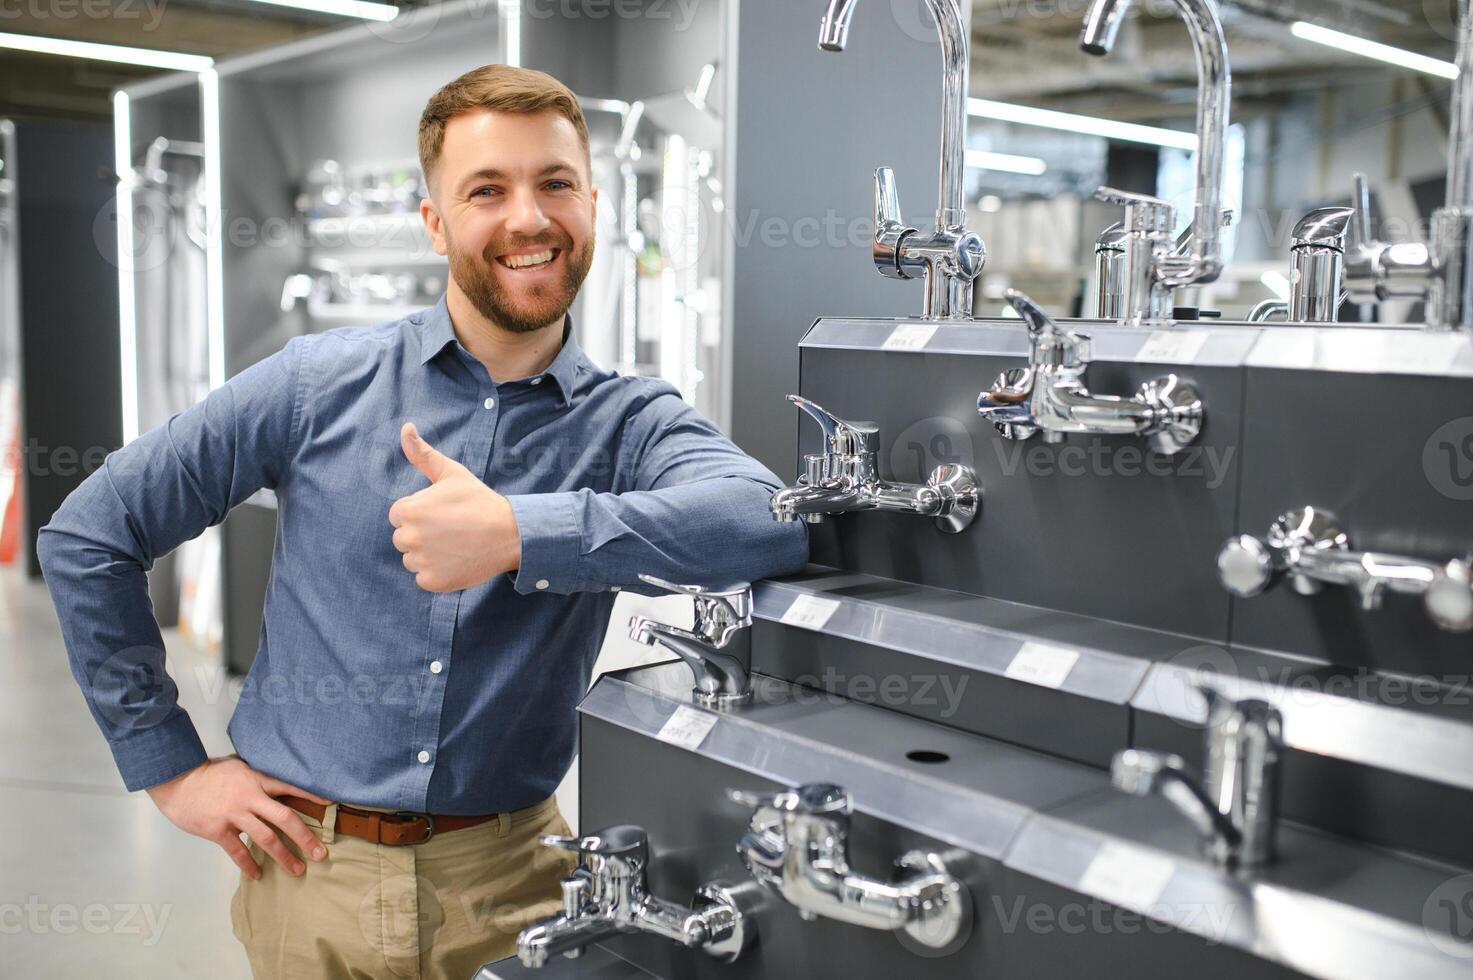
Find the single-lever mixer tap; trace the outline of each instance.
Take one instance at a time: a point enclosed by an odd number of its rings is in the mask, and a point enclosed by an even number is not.
[[[1274,860],[1278,810],[1280,756],[1283,752],[1282,719],[1277,708],[1258,700],[1234,701],[1209,688],[1198,689],[1207,702],[1206,763],[1204,778],[1199,779],[1178,755],[1134,749],[1118,752],[1111,765],[1112,783],[1119,789],[1140,797],[1157,793],[1175,805],[1201,832],[1207,857],[1223,866],[1256,866]]]
[[[677,655],[691,667],[695,678],[693,698],[696,703],[708,707],[724,709],[750,701],[752,696],[750,675],[751,653],[752,595],[749,583],[741,583],[719,588],[677,584],[641,573],[641,581],[676,594],[690,595],[694,601],[694,626],[690,631],[641,616],[632,616],[629,622],[629,636],[637,642],[664,647]]]
[[[926,484],[891,483],[881,479],[878,468],[879,428],[874,423],[845,421],[797,394],[787,398],[817,421],[824,433],[824,452],[805,456],[806,470],[797,485],[778,490],[771,499],[771,510],[776,520],[789,522],[801,519],[815,524],[832,515],[872,510],[911,513],[934,518],[939,529],[952,534],[969,526],[982,506],[982,491],[970,466],[942,463],[933,470]]]
[[[1098,199],[1126,207],[1123,229],[1111,236],[1110,246],[1124,253],[1120,279],[1114,286],[1118,299],[1118,309],[1100,313],[1136,324],[1170,319],[1173,313],[1171,294],[1174,289],[1216,281],[1222,268],[1221,232],[1228,219],[1222,207],[1231,81],[1225,37],[1214,0],[1174,0],[1189,28],[1198,70],[1196,121],[1198,144],[1194,214],[1188,246],[1179,250],[1171,236],[1177,215],[1171,204],[1155,197],[1106,188],[1097,191]],[[1087,12],[1080,47],[1089,54],[1105,56],[1113,49],[1120,25],[1133,0],[1094,0]]]
[[[971,318],[973,310],[973,286],[986,261],[986,250],[981,238],[967,229],[963,189],[969,60],[968,27],[956,0],[926,0],[939,29],[944,72],[939,204],[933,230],[924,233],[903,223],[893,173],[888,167],[876,170],[874,185],[875,233],[872,256],[881,275],[902,280],[924,276],[926,287],[922,316],[926,318]],[[843,52],[856,0],[829,0],[821,23],[819,45],[822,51]]]

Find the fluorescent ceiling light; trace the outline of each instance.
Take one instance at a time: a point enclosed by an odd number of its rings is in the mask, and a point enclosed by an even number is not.
[[[1036,176],[1044,174],[1047,169],[1046,162],[1040,158],[969,149],[965,151],[965,162],[968,167]]]
[[[198,72],[211,66],[213,62],[210,57],[157,50],[39,36],[0,32],[0,48],[165,69]]]
[[[316,12],[383,22],[392,21],[399,15],[400,8],[387,3],[366,2],[366,0],[253,0],[257,2]]]
[[[967,100],[969,114],[976,117],[1098,136],[1123,141],[1134,142],[1193,151],[1197,150],[1197,138],[1194,133],[1129,123],[1057,111],[973,98]]]
[[[1290,31],[1295,37],[1394,65],[1449,79],[1457,79],[1459,72],[1455,64],[1356,36],[1332,30],[1302,21],[1296,21],[1291,24]]]

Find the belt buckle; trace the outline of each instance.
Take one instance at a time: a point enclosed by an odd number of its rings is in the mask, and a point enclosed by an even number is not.
[[[407,811],[395,811],[392,816],[399,819],[410,820],[425,819],[427,827],[427,833],[425,839],[413,843],[420,844],[427,843],[434,835],[436,831],[436,825],[434,816],[428,813],[422,813]]]

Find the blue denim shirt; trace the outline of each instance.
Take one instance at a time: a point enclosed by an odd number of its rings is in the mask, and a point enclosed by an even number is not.
[[[755,579],[800,569],[808,556],[805,525],[775,523],[768,508],[776,477],[733,445],[663,380],[618,376],[589,362],[565,325],[562,350],[541,375],[499,383],[456,341],[444,298],[437,306],[392,323],[299,337],[188,409],[114,453],[66,501],[40,535],[41,560],[75,674],[129,790],[155,785],[205,761],[207,755],[164,667],[164,649],[147,595],[145,573],[155,559],[224,519],[228,511],[264,487],[275,490],[279,520],[258,653],[228,727],[236,752],[260,771],[340,802],[453,814],[478,814],[523,808],[553,793],[576,751],[576,704],[586,689],[617,592],[644,572],[697,583]],[[433,594],[419,589],[392,543],[387,513],[394,500],[429,485],[400,450],[399,429],[412,420],[426,439],[508,497],[521,535],[521,569],[460,592]]]

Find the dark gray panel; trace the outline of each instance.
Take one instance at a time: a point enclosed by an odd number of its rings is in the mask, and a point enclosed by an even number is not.
[[[1279,513],[1309,504],[1332,511],[1349,535],[1351,547],[1444,561],[1473,550],[1473,457],[1455,436],[1473,434],[1473,383],[1465,378],[1406,377],[1250,368],[1247,372],[1242,504],[1238,531],[1262,536]],[[1444,632],[1433,625],[1415,597],[1388,595],[1380,611],[1364,612],[1353,590],[1329,587],[1317,596],[1300,596],[1282,582],[1264,595],[1234,602],[1233,635],[1236,644],[1288,651],[1344,665],[1435,676],[1445,682],[1468,678],[1473,657],[1473,636]],[[1452,452],[1430,444],[1446,440]]]
[[[1199,440],[1176,458],[1150,457],[1142,440],[1124,437],[1071,436],[1059,445],[1005,440],[976,414],[976,398],[1003,370],[1027,362],[1019,358],[803,348],[802,393],[843,418],[878,422],[881,429],[880,473],[896,480],[918,481],[938,462],[971,462],[984,490],[984,507],[974,525],[957,535],[942,534],[927,521],[907,515],[871,513],[844,515],[813,527],[811,553],[815,563],[1215,640],[1227,638],[1229,601],[1215,579],[1215,552],[1232,531],[1240,450],[1241,370],[1201,366],[1175,369],[1198,386],[1206,407],[1206,423]],[[1099,393],[1127,393],[1169,370],[1151,365],[1098,361],[1089,368],[1089,387]],[[801,452],[817,452],[820,438],[816,425],[803,424],[800,441]]]
[[[26,568],[32,577],[42,574],[36,557],[36,536],[70,492],[121,442],[121,394],[112,135],[107,125],[17,122],[15,167],[19,266],[19,332]]]
[[[857,701],[1093,765],[1107,767],[1114,751],[1128,739],[1129,711],[1124,705],[1111,704],[842,638],[759,620],[753,625],[753,667],[762,673]]]
[[[594,945],[585,949],[580,956],[574,958],[556,957],[544,967],[534,969],[522,966],[514,956],[486,964],[477,972],[474,980],[585,980],[646,980],[655,975],[630,963],[600,945]],[[662,980],[676,980],[672,977]]]

